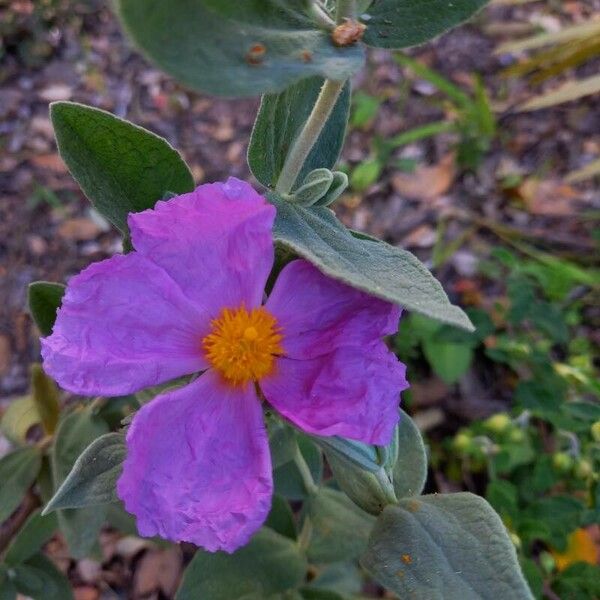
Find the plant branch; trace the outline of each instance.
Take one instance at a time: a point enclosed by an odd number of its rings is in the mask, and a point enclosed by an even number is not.
[[[336,11],[336,20],[338,24],[342,23],[344,20],[353,18],[355,13],[355,0],[337,0]]]
[[[310,152],[322,131],[332,111],[343,88],[345,81],[337,81],[326,79],[311,112],[302,130],[293,144],[285,162],[276,185],[276,191],[282,194],[289,194]]]
[[[300,473],[304,486],[306,490],[309,494],[314,494],[318,490],[318,486],[315,483],[309,468],[302,454],[298,445],[296,445],[296,450],[294,456],[294,461]]]
[[[328,30],[332,30],[335,26],[335,22],[321,5],[318,1],[313,1],[310,5],[310,13],[314,18],[318,25]]]

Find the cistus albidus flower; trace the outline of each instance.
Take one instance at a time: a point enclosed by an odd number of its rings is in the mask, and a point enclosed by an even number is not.
[[[398,419],[399,393],[406,388],[405,369],[380,338],[397,330],[400,308],[328,277],[305,260],[292,260],[280,273],[267,299],[264,290],[274,261],[273,223],[276,209],[247,184],[231,177],[227,182],[202,185],[193,192],[158,202],[154,209],[129,215],[128,222],[134,251],[95,263],[70,280],[52,334],[41,341],[45,369],[65,390],[85,395],[124,395],[186,375],[202,373],[186,385],[158,395],[135,414],[127,432],[127,457],[116,489],[127,510],[136,516],[139,534],[195,543],[210,551],[232,551],[245,544],[268,516],[273,488],[270,456],[262,406],[263,399],[299,429],[321,436],[339,435],[372,444],[388,444]]]

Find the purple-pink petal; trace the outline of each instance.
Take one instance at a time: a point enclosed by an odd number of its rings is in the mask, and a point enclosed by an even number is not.
[[[371,444],[384,445],[390,442],[394,428],[398,421],[400,392],[408,387],[405,375],[406,368],[387,348],[381,340],[364,347],[342,347],[327,354],[308,360],[278,358],[274,374],[262,380],[260,386],[268,402],[286,418],[304,431],[321,436],[337,435]]]
[[[313,358],[328,353],[341,346],[363,346],[397,331],[401,309],[397,306],[369,295],[325,275],[306,260],[295,260],[287,265],[280,273],[266,304],[269,311],[276,317],[284,335],[283,344],[286,356],[299,359]]]
[[[143,537],[157,535],[171,540],[191,542],[210,551],[222,550],[230,552],[247,543],[252,534],[262,525],[270,510],[272,491],[271,461],[261,405],[252,386],[236,387],[225,385],[217,373],[209,371],[187,386],[158,396],[136,414],[127,434],[127,456],[117,489],[126,509],[137,517],[138,530]]]
[[[42,354],[45,371],[67,390],[85,395],[122,395],[164,382],[207,367],[201,351],[201,341],[209,326],[208,318],[201,314],[164,270],[136,252],[95,263],[70,280],[51,335],[42,340]]]
[[[129,215],[128,221],[135,249],[165,269],[192,301],[202,307],[213,319],[223,307],[237,307],[244,303],[249,309],[261,304],[265,284],[273,263],[274,253],[272,229],[276,210],[247,183],[230,177],[227,182],[202,185],[192,192],[156,204],[155,209]]]

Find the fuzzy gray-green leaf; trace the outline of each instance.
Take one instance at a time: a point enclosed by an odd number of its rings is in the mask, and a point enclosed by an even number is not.
[[[311,262],[325,274],[378,297],[438,320],[469,330],[474,329],[467,315],[458,307],[451,304],[441,285],[418,259],[409,252],[385,243],[354,235],[337,220],[330,210],[324,207],[305,207],[294,205],[271,193],[268,198],[278,208],[274,229],[274,236],[277,241]]]
[[[367,10],[362,18],[367,28],[363,37],[364,42],[368,45],[383,48],[403,48],[420,44],[433,38],[468,19],[488,2],[488,0],[375,0]]]
[[[384,586],[402,598],[426,598],[430,600],[445,600],[451,598],[460,598],[464,600],[532,600],[532,596],[521,572],[514,547],[500,518],[482,498],[469,493],[456,493],[424,496],[400,500],[398,506],[387,506],[379,517],[370,538],[368,550],[361,560],[364,567]]]
[[[180,155],[162,138],[144,129],[101,110],[70,102],[57,102],[51,105],[50,114],[56,137],[59,152],[77,183],[98,211],[116,226],[122,233],[127,234],[127,216],[129,212],[138,212],[152,207],[169,192],[182,193],[191,191],[194,186],[192,175]]]
[[[313,77],[299,82],[280,93],[264,95],[255,122],[248,151],[248,160],[250,168],[255,177],[265,186],[274,188],[290,149],[296,137],[306,123],[323,83],[323,78]],[[310,171],[320,168],[330,169],[335,165],[342,148],[350,107],[350,85],[346,84],[339,96],[330,116],[308,156],[296,181],[303,181]]]
[[[249,96],[269,92],[277,92],[302,79],[317,75],[338,80],[345,80],[362,66],[364,49],[357,45],[341,48],[334,45],[328,32],[319,28],[307,12],[305,0],[194,0],[117,0],[117,12],[126,29],[140,49],[161,68],[187,86],[217,95],[230,96]]]

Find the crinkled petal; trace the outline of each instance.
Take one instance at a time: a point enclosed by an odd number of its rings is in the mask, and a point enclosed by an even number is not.
[[[305,260],[295,260],[287,265],[280,274],[266,305],[268,309],[277,319],[283,333],[283,345],[286,356],[299,359],[313,358],[330,352],[342,346],[363,346],[397,331],[401,309],[395,305],[372,296],[329,277]]]
[[[85,395],[122,395],[206,368],[201,348],[202,337],[207,334],[210,323],[184,295],[175,282],[157,265],[136,252],[95,263],[70,280],[51,335],[42,340],[42,353],[45,371],[67,390]]]
[[[324,436],[338,435],[371,444],[384,445],[390,442],[393,431],[399,417],[400,392],[408,387],[405,376],[406,368],[381,341],[362,348],[354,347],[344,347],[322,356],[308,360],[278,358],[274,374],[260,381],[261,388],[268,402],[290,421],[308,433]]]
[[[165,269],[193,302],[200,304],[214,319],[223,307],[237,307],[243,302],[249,309],[261,303],[265,284],[273,263],[274,255],[272,228],[276,209],[245,182],[231,178],[227,182],[201,185],[193,192],[157,203],[154,209],[130,214],[128,220],[135,249]]]
[[[192,383],[177,390],[158,396],[136,414],[127,434],[127,458],[116,488],[128,511],[136,516],[138,530],[143,537],[157,535],[176,542],[187,541],[211,551],[223,550],[230,552],[247,543],[251,535],[262,525],[270,510],[272,491],[271,462],[261,405],[252,386],[238,387],[226,386],[214,371],[208,371]]]

